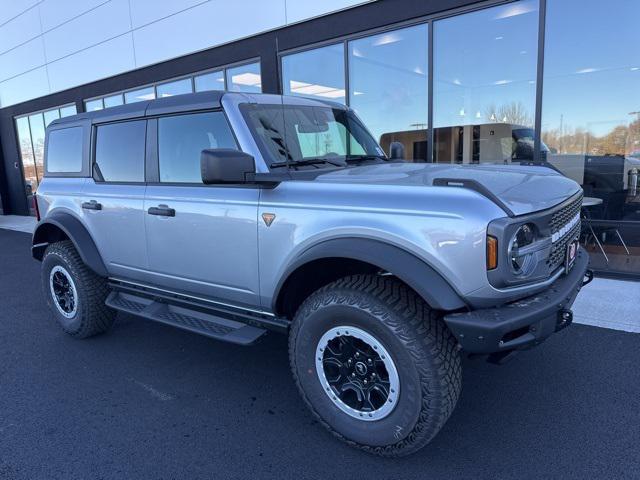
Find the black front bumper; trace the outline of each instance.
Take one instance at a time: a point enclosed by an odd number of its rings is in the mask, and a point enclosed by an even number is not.
[[[486,354],[524,349],[538,344],[555,332],[569,325],[573,319],[570,308],[582,286],[590,281],[592,274],[588,269],[589,256],[583,249],[579,249],[575,262],[569,273],[560,277],[545,290],[537,294],[499,307],[483,309],[460,313],[452,313],[445,316],[444,320],[464,350],[470,353]]]

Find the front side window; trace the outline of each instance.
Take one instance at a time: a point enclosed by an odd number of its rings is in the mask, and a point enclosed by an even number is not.
[[[237,148],[235,140],[223,112],[208,112],[198,114],[182,115],[162,118],[158,119],[158,149],[160,180],[164,182],[187,183],[201,183],[200,155],[202,150],[206,149],[227,148]]]
[[[146,120],[133,121],[97,126],[94,169],[94,176],[98,181],[115,182],[144,182],[144,168]]]
[[[347,110],[321,106],[265,105],[246,104],[240,107],[249,125],[252,130],[265,157],[271,160],[270,165],[315,159],[338,163],[347,161],[354,157],[384,157],[383,152],[370,134],[355,115]]]
[[[82,127],[73,127],[50,131],[47,147],[47,162],[46,166],[48,172],[55,173],[77,173],[82,171]]]

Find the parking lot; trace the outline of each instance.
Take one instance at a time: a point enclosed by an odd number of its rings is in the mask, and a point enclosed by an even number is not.
[[[129,316],[121,316],[108,334],[79,342],[63,334],[49,314],[41,294],[39,264],[29,257],[30,235],[0,229],[0,479],[71,479],[322,478],[376,479],[449,478],[640,478],[640,335],[575,324],[533,351],[524,352],[502,367],[479,360],[464,360],[463,392],[456,411],[432,444],[411,457],[396,460],[376,458],[342,445],[314,421],[297,394],[288,366],[285,337],[273,334],[255,346],[245,348],[219,342]]]

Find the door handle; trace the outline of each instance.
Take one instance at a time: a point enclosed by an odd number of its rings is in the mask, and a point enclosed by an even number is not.
[[[90,200],[92,201],[82,203],[82,207],[83,209],[92,210],[102,210],[102,204],[101,204],[94,200]]]
[[[165,205],[160,205],[156,207],[150,207],[148,210],[148,214],[152,215],[161,216],[171,217],[175,217],[175,209],[169,207]]]

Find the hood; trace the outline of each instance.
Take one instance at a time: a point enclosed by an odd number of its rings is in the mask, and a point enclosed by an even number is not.
[[[560,203],[581,190],[580,186],[574,181],[549,168],[540,166],[500,165],[487,164],[479,165],[465,165],[410,163],[385,163],[335,170],[318,176],[315,181],[338,183],[371,184],[417,187],[434,187],[434,179],[445,179],[472,180],[479,183],[491,194],[496,197],[517,216],[550,208]]]

